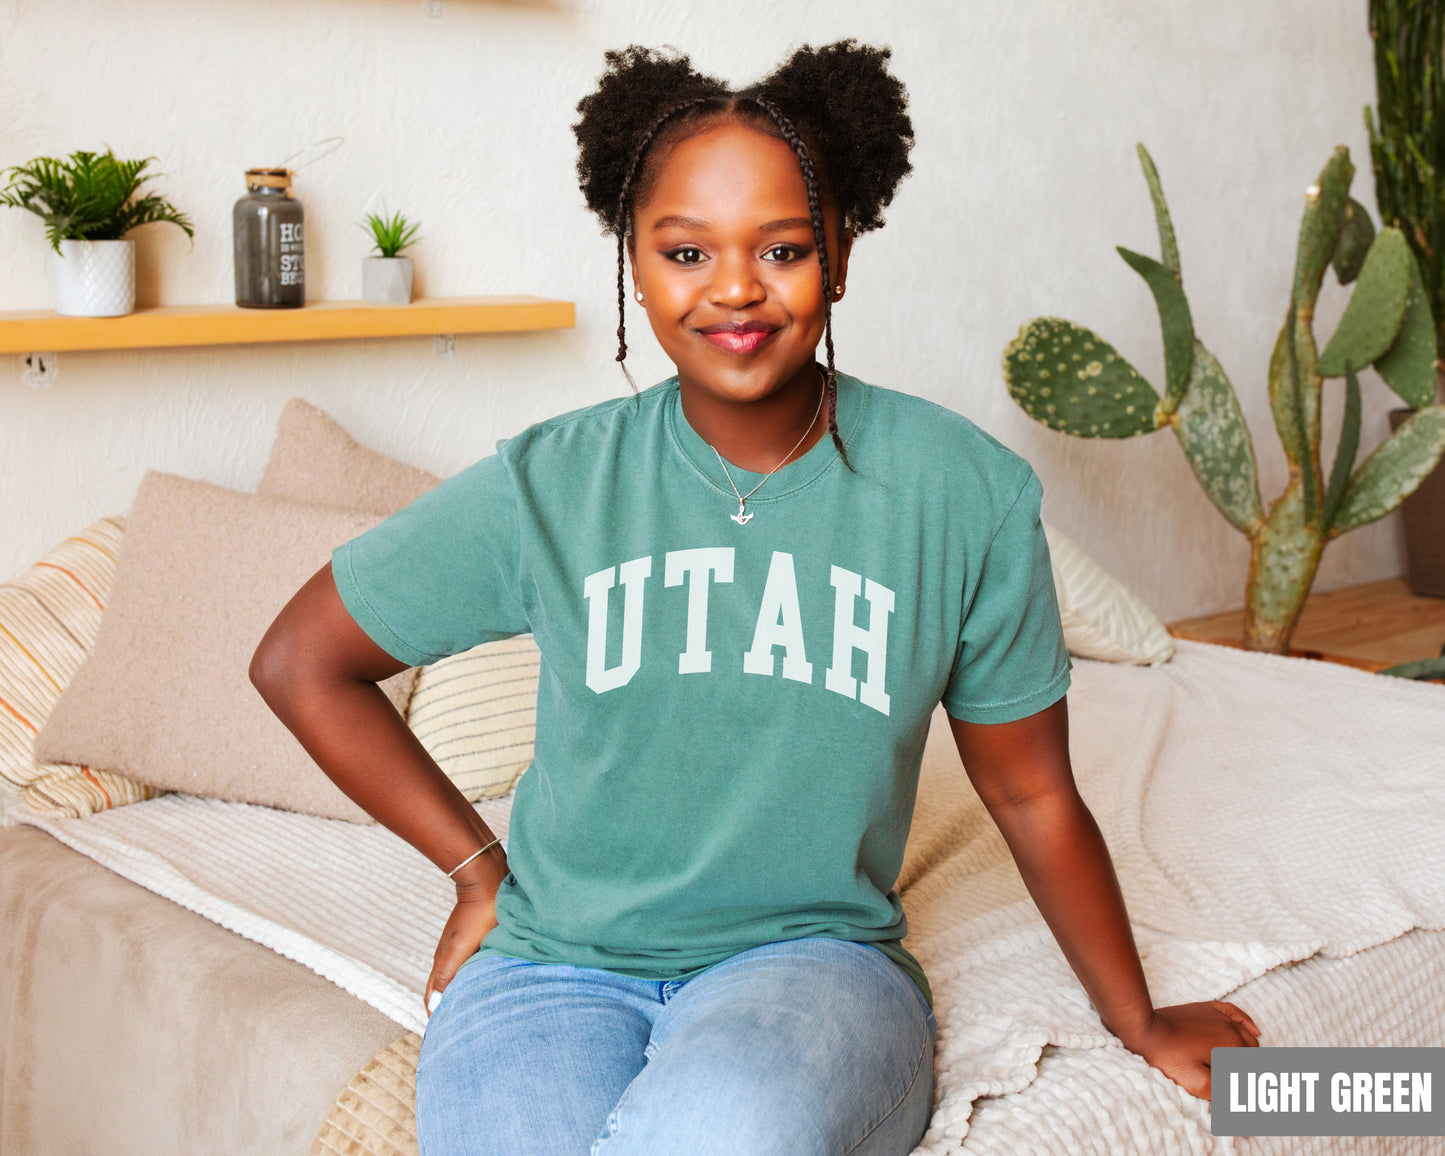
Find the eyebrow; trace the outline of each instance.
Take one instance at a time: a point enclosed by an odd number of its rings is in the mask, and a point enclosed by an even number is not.
[[[703,219],[678,215],[669,215],[658,218],[652,225],[654,231],[671,227],[698,230],[707,230],[711,228],[711,223]],[[759,231],[766,233],[776,233],[798,228],[811,228],[812,222],[810,218],[802,217],[776,219],[762,225]]]
[[[702,219],[677,215],[669,215],[658,218],[654,223],[652,229],[657,230],[670,227],[704,230],[710,228],[710,223]]]
[[[812,218],[800,217],[775,220],[764,224],[761,228],[761,232],[780,232],[798,228],[812,228]]]

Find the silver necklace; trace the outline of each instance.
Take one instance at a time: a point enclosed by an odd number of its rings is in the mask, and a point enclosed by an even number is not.
[[[771,476],[788,461],[811,432],[821,411],[823,398],[826,393],[826,386],[820,393],[818,405],[812,418],[802,435],[795,444],[773,468],[746,494],[741,494],[732,478],[726,462],[714,446],[710,445],[738,501],[739,507],[737,514],[730,515],[731,520],[740,525],[746,525],[755,515],[745,512],[745,502],[764,485]]]

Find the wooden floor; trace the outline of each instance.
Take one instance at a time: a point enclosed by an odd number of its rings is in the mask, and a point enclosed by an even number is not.
[[[1374,671],[1391,665],[1439,656],[1445,644],[1445,599],[1413,596],[1403,578],[1378,581],[1310,595],[1292,640],[1292,649],[1312,657],[1333,657]],[[1243,610],[1235,611],[1183,620],[1170,624],[1169,629],[1176,637],[1237,646],[1243,641]]]

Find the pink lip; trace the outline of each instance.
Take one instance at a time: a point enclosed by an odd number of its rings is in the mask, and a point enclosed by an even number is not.
[[[778,330],[774,327],[762,322],[726,323],[706,327],[698,330],[707,340],[719,348],[738,354],[749,354],[756,351]]]

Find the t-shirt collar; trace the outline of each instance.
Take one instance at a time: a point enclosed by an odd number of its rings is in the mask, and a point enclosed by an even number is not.
[[[712,447],[690,425],[682,409],[678,380],[675,376],[662,384],[670,391],[664,407],[668,430],[674,445],[688,466],[711,488],[732,501],[736,500]],[[842,464],[831,436],[826,432],[806,453],[773,473],[764,487],[747,500],[749,505],[760,505],[785,497],[810,484],[829,469]],[[837,417],[841,438],[850,449],[866,403],[866,394],[856,379],[842,373],[836,374],[838,388]],[[745,495],[767,475],[763,472],[753,472],[728,462],[733,482]]]

